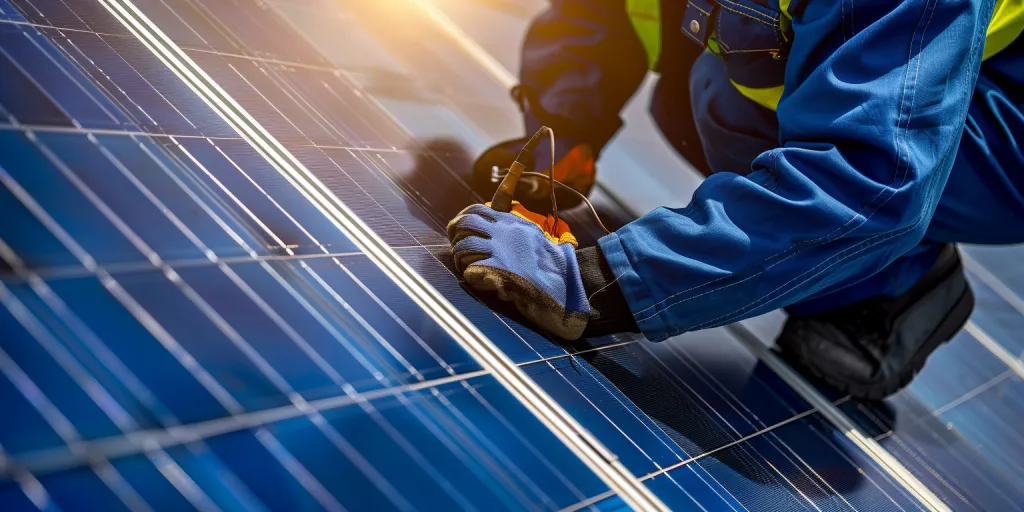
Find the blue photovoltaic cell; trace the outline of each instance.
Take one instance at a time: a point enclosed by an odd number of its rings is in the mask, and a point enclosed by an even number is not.
[[[463,373],[479,369],[479,365],[457,346],[455,341],[420,309],[363,256],[352,256],[335,261],[313,260],[306,262],[329,288],[336,291],[347,304],[371,326],[373,335],[402,355],[400,363],[408,370],[427,376],[440,377],[447,373]],[[366,287],[366,283],[375,283],[372,295]],[[452,371],[441,371],[449,367]]]
[[[69,331],[72,323],[78,323],[78,328],[72,331],[82,345],[92,341],[85,349],[106,365],[115,364],[115,378],[132,391],[132,396],[159,417],[170,416],[184,422],[207,420],[224,415],[226,410],[217,402],[212,394],[190,375],[189,368],[181,365],[170,351],[160,350],[163,341],[156,337],[161,334],[149,330],[95,278],[85,277],[72,279],[56,280],[45,283],[53,298],[40,308],[43,312],[59,307],[58,318]]]
[[[806,405],[769,373],[763,369],[732,363],[736,358],[735,350],[742,354],[738,346],[720,343],[710,346],[717,340],[705,338],[701,341],[693,340],[692,345],[701,349],[683,358],[684,362],[662,370],[678,381],[683,381],[688,390],[698,396],[703,405],[728,427],[738,432],[755,432],[798,411],[806,410]],[[412,88],[404,88],[401,79],[391,81],[394,85],[389,88],[375,88],[376,69],[352,68],[351,74],[360,78],[360,82],[397,118],[412,125],[423,126],[423,134],[448,133],[467,137],[472,144],[476,139],[474,134],[464,135],[462,130],[445,131],[447,123],[457,123],[464,119],[479,119],[476,114],[488,111],[466,100],[470,96],[484,102],[493,97],[497,101],[506,101],[503,91],[494,89],[472,79],[451,79],[458,74],[446,73],[445,77],[433,82],[451,85],[450,90],[458,90],[462,85],[471,84],[462,95],[458,93],[447,96],[445,103],[455,105],[453,109],[418,101],[431,95],[408,96]],[[459,54],[457,50],[444,52],[446,42],[430,40],[432,29],[400,32],[392,30],[390,23],[374,23],[374,15],[362,11],[371,10],[364,4],[352,2],[345,4],[362,24],[378,37],[385,47],[401,58],[408,67],[416,70],[418,78],[427,77],[431,69],[463,71],[477,69],[467,63],[440,65],[438,59],[445,60]],[[460,307],[493,338],[497,340],[502,349],[514,357],[518,354],[528,357],[532,348],[525,348],[514,337],[510,343],[507,337],[500,334],[502,325],[488,326],[492,322],[484,309],[478,317],[467,302],[465,307]],[[531,343],[531,333],[510,321],[513,330],[539,353],[552,349],[543,338]],[[321,35],[317,37],[323,47],[330,46],[333,54],[339,53],[333,48],[345,45],[332,45],[330,36]],[[395,59],[385,59],[380,62],[391,71],[401,73]],[[301,9],[288,2],[278,2],[283,12],[295,12]],[[453,290],[445,295],[461,306],[459,291]],[[656,400],[649,400],[639,408],[648,416],[652,411],[650,404]],[[664,378],[652,379],[648,377],[640,380],[648,389],[652,381],[667,382]],[[403,37],[414,33],[417,44],[403,44]],[[672,362],[668,352],[659,350],[659,360]],[[685,446],[693,440],[684,440],[685,436],[676,436],[678,446]],[[415,267],[426,276],[430,265],[423,263]],[[614,408],[602,402],[601,409],[611,415]],[[624,391],[622,384],[629,378],[614,382],[618,391]],[[707,351],[708,346],[725,347],[717,353]],[[444,292],[446,286],[440,279],[436,285]],[[641,398],[629,396],[630,400],[643,402]],[[323,5],[323,10],[330,12],[331,7]],[[482,91],[496,91],[492,96]],[[625,424],[627,420],[623,419],[616,426]],[[614,440],[614,435],[602,440]],[[663,429],[670,431],[665,425],[659,425]],[[637,433],[633,430],[629,430],[631,436]],[[869,490],[878,486],[868,485]],[[377,16],[377,22],[385,18]],[[432,52],[437,48],[443,48],[438,52]],[[430,112],[426,117],[421,112]],[[422,190],[428,187],[416,187]],[[415,258],[411,261],[423,261]]]
[[[6,149],[0,156],[0,165],[19,185],[23,193],[31,197],[31,201],[22,201],[27,207],[44,209],[46,220],[60,225],[64,233],[78,241],[79,247],[101,264],[126,263],[144,261],[146,256],[137,245],[133,245],[127,234],[105,219],[104,212],[85,195],[79,191],[77,186],[61,169],[67,169],[67,165],[41,140],[34,143],[22,132],[4,129],[0,134],[0,144]],[[83,155],[83,160],[88,160],[89,155]],[[91,166],[97,162],[86,162]]]
[[[14,485],[0,485],[0,503],[4,503],[5,510],[13,512],[33,512],[40,509],[30,499],[22,489]]]
[[[48,95],[54,109],[60,109],[68,119],[68,124],[74,123],[87,128],[121,128],[127,121],[110,102],[94,91],[80,85],[83,81],[79,71],[59,64],[62,58],[40,33],[18,30],[15,26],[0,27],[0,41],[8,58],[4,66],[16,67],[3,75],[12,81],[6,84],[16,86],[20,80],[28,79],[37,82],[51,83],[55,85],[44,92],[33,87],[25,87],[12,97],[20,100],[6,103],[13,109],[24,109],[24,115],[13,114],[22,122],[33,123],[37,115],[46,114],[49,109],[40,107],[40,99],[32,96],[42,94]]]
[[[111,465],[124,479],[126,483],[140,495],[169,510],[187,510],[193,507],[186,496],[175,487],[173,483],[161,475],[159,465],[163,465],[162,457],[147,457],[143,455],[134,455],[111,461]]]
[[[68,181],[79,202],[100,212],[88,222],[106,226],[111,239],[125,238],[139,255],[130,261],[113,260],[110,281],[71,275],[46,282],[65,308],[53,323],[68,323],[70,315],[84,320],[68,338],[90,334],[129,372],[151,368],[129,379],[123,371],[113,377],[120,386],[135,386],[124,408],[138,413],[137,401],[161,421],[215,421],[227,413],[289,410],[295,392],[307,400],[338,397],[342,382],[369,393],[382,387],[372,381],[387,378],[383,387],[472,371],[478,368],[455,343],[351,246],[286,182],[239,140],[193,138],[198,133],[225,136],[199,103],[165,100],[181,94],[173,82],[148,83],[151,65],[131,39],[81,34],[76,45],[124,95],[119,104],[135,107],[140,129],[177,137],[171,140],[43,133],[32,142],[11,129],[12,143],[30,155],[47,147],[51,175]],[[407,260],[451,298],[476,311],[474,318],[520,364],[556,357],[527,367],[541,384],[641,476],[743,436],[698,393],[719,394],[721,386],[704,382],[701,391],[663,376],[677,371],[659,367],[645,350],[575,362],[560,348],[510,319],[502,319],[466,297],[435,252],[419,246],[443,243],[440,227],[451,211],[422,212],[387,152],[351,150],[344,146],[389,134],[391,148],[402,146],[401,133],[330,73],[320,75],[225,58],[197,60],[292,148],[298,157],[386,241],[397,247]],[[443,508],[494,499],[510,508],[559,508],[604,492],[600,484],[583,484],[577,470],[570,481],[558,467],[574,459],[550,460],[552,442],[538,450],[542,432],[516,433],[523,419],[491,420],[502,427],[482,428],[488,418],[511,412],[508,400],[496,407],[476,396],[488,414],[469,415],[453,404],[471,405],[460,395],[451,395],[452,418],[397,397],[379,399],[382,409],[375,414],[353,406],[325,412],[322,421],[300,415],[269,428],[211,436],[203,444],[245,493],[221,492],[168,480],[189,503],[301,503],[329,508],[347,495],[328,470],[332,459],[319,457],[330,443],[392,432],[376,451],[345,451],[351,474],[372,480],[373,486],[407,479],[407,492],[383,490],[379,497],[402,509],[398,496],[410,495]],[[271,263],[274,273],[259,262],[201,265],[203,238],[219,231],[210,226],[190,237],[170,217],[153,214],[154,199],[175,190],[168,199],[181,206],[200,197],[206,218],[214,208],[241,226],[245,236],[264,240],[248,249],[260,256],[338,252],[343,256]],[[657,373],[687,406],[683,431],[656,423],[619,389],[628,387],[630,371],[642,382]],[[361,129],[336,108],[312,117],[309,107],[333,99],[344,106],[359,105],[355,118],[380,120]],[[167,485],[134,476],[131,488],[173,495]],[[125,328],[134,329],[147,344],[118,344],[109,338]],[[147,270],[141,256],[166,258],[174,272]],[[507,450],[502,442],[485,438],[506,431],[527,450]],[[269,477],[291,490],[288,502],[266,492]],[[145,171],[147,159],[160,158],[162,182]],[[428,161],[443,171],[437,178],[454,179],[440,153]],[[710,479],[688,480],[696,495],[706,495]],[[328,349],[327,337],[344,338],[346,353]],[[97,182],[94,173],[121,175],[121,184]],[[80,152],[86,157],[62,168],[60,156]],[[329,97],[310,96],[316,82],[328,84]],[[554,475],[539,485],[532,468],[544,468]],[[382,505],[368,491],[357,507]],[[139,193],[123,200],[116,192],[130,185]],[[267,462],[238,464],[240,452]],[[53,304],[36,302],[33,309],[42,317]],[[61,216],[55,223],[75,225],[83,219]],[[381,427],[381,421],[403,425],[401,433]],[[625,375],[611,370],[610,363],[627,364]],[[157,343],[175,347],[161,359]],[[315,327],[290,327],[313,317]],[[93,473],[85,472],[73,481],[93,481]],[[614,339],[596,343],[595,349],[624,341]],[[716,483],[710,493],[730,494]],[[58,211],[61,205],[52,200],[46,207]],[[112,247],[93,245],[85,253]],[[47,197],[39,186],[29,192]],[[72,240],[86,236],[73,230]]]
[[[188,478],[194,486],[181,478],[172,478],[171,483],[180,494],[192,504],[211,502],[221,509],[235,511],[259,509],[266,507],[257,498],[253,490],[249,489],[229,467],[213,453],[209,446],[193,444],[188,447],[172,447],[167,450],[165,456],[149,458],[156,468],[176,467],[181,469],[180,475]],[[167,492],[164,483],[157,478],[144,480],[144,486],[151,486],[153,492]],[[140,487],[139,493],[147,495],[146,487]],[[158,496],[151,501],[159,503]]]
[[[1010,287],[1015,285],[1014,279],[1010,278],[1003,280],[980,264],[968,265],[968,272],[978,305],[972,321],[992,338],[996,339],[1007,352],[1019,358],[1024,354],[1024,339],[1017,334],[1024,332],[1024,299]],[[1019,248],[1007,249],[1020,252]]]
[[[811,415],[728,449],[715,459],[706,458],[694,464],[705,469],[716,481],[741,483],[729,487],[731,494],[719,493],[714,496],[721,500],[729,500],[733,507],[744,507],[750,510],[805,508],[795,501],[802,497],[814,504],[810,509],[831,510],[920,510],[919,506],[901,487],[863,455],[843,434],[825,423],[816,415]],[[742,478],[728,463],[745,452],[760,460],[762,464],[774,469],[775,473],[751,471]],[[690,467],[669,471],[668,476],[679,479],[693,477],[688,474]],[[667,488],[667,480],[659,476],[648,483],[654,488]],[[708,495],[701,503],[712,503],[716,500]]]
[[[1024,462],[1018,456],[1024,449],[1024,442],[1018,433],[1022,418],[1024,385],[1019,377],[1006,375],[979,394],[939,415],[939,419],[957,431],[960,436],[974,444],[983,453],[985,458],[1004,478],[1016,483],[1015,487],[1018,492],[1024,492],[1024,483],[1013,477],[1024,473]]]
[[[30,267],[57,267],[66,268],[82,264],[58,239],[55,235],[47,231],[40,219],[34,217],[29,209],[21,203],[15,194],[5,187],[0,190],[0,210],[5,218],[22,219],[18,222],[0,222],[0,236],[6,244],[15,250],[24,264]]]
[[[18,10],[9,4],[7,0],[0,2],[0,19],[17,22],[25,21],[25,19]]]
[[[717,481],[723,483],[730,493],[724,498],[735,500],[748,510],[809,508],[823,510],[918,510],[916,503],[865,457],[840,433],[812,415],[725,450],[718,457],[701,459],[696,464]],[[773,472],[758,470],[754,467],[736,464],[736,459],[748,457],[761,465],[772,468]],[[685,469],[671,471],[668,476],[681,477]]]
[[[18,68],[9,56],[4,51],[0,56],[0,73],[5,78],[0,84],[0,100],[6,105],[5,110],[8,115],[13,115],[27,123],[34,123],[67,126],[72,124],[70,118],[48,97],[40,90],[34,86],[29,76],[25,74],[24,70]]]
[[[12,311],[22,315],[26,314],[8,297],[9,308],[0,313],[0,332],[11,339],[4,342],[6,356],[24,372],[25,381],[30,381],[45,395],[50,399],[84,439],[94,439],[118,435],[118,427],[111,418],[107,416],[97,403],[91,400],[85,390],[77,384],[71,374],[80,372],[81,368],[74,368],[75,363],[67,360],[69,354],[63,353],[51,333],[42,334],[43,326],[29,322],[27,327],[14,318]],[[35,340],[30,330],[35,331]],[[68,370],[62,368],[61,362]]]
[[[1004,420],[974,411],[953,421],[944,417],[966,405],[968,410],[993,384],[1009,380],[1005,366],[966,333],[961,334],[931,358],[927,367],[909,389],[882,404],[843,404],[842,409],[872,435],[918,478],[955,510],[1020,510],[1023,496],[1019,477],[999,467],[1000,459],[1021,449],[1014,446],[1016,434],[1009,435],[1001,424]]]
[[[5,337],[5,409],[20,418],[3,430],[5,452],[27,467],[55,466],[40,450],[100,437],[106,446],[129,443],[121,434],[142,428],[222,424],[227,413],[269,414],[267,428],[200,435],[188,446],[113,459],[110,466],[39,471],[43,497],[65,510],[184,507],[234,509],[271,508],[411,508],[409,500],[476,508],[483,502],[510,509],[561,508],[606,488],[499,386],[478,380],[404,393],[393,387],[477,368],[444,332],[421,323],[408,327],[372,289],[384,276],[349,270],[341,261],[356,257],[354,247],[269,172],[254,173],[259,160],[240,156],[248,147],[217,138],[215,152],[201,152],[192,131],[170,116],[142,129],[185,138],[149,138],[139,135],[59,133],[40,126],[27,131],[9,125],[1,131],[11,207],[28,205],[47,222],[23,226],[26,247],[12,246],[15,255],[30,254],[42,235],[59,235],[52,244],[81,261],[7,261],[17,272],[6,277],[4,328],[17,336]],[[361,406],[353,399],[314,415],[300,413],[292,403],[301,395],[315,406],[348,392],[385,391]],[[299,246],[312,254],[339,254],[345,257],[275,262]],[[239,168],[254,172],[244,178],[265,195],[234,196],[243,191]],[[4,487],[12,506],[25,504],[13,482]],[[401,195],[401,188],[376,179],[363,184]],[[106,63],[117,68],[122,62],[110,44]],[[407,340],[383,338],[378,330],[407,333]],[[95,64],[105,47],[99,45],[84,51]],[[127,87],[126,104],[141,105],[135,89]],[[278,224],[263,223],[271,211],[282,213]],[[125,70],[111,80],[138,78]],[[235,260],[227,264],[210,261],[215,255]],[[306,236],[285,241],[278,232]],[[16,113],[5,110],[11,123],[21,122]],[[22,240],[17,232],[4,242]]]
[[[81,510],[86,509],[83,502],[83,496],[88,496],[89,506],[102,510],[119,511],[129,511],[137,502],[131,492],[125,493],[119,485],[106,482],[95,470],[88,468],[77,468],[66,471],[42,476],[39,481],[47,490],[47,494],[61,510]]]
[[[1020,510],[1019,492],[1013,490],[1013,484],[1001,475],[967,442],[944,424],[923,412],[919,403],[914,403],[912,398],[898,397],[887,402],[888,408],[880,412],[877,407],[866,405],[843,408],[845,412],[867,430],[878,434],[880,444],[884,447],[913,474],[954,510]],[[916,410],[918,420],[903,420],[903,415],[913,419]]]
[[[4,379],[0,380],[0,390],[5,398],[5,414],[13,418],[18,418],[18,421],[3,422],[0,432],[0,440],[8,453],[18,455],[60,446],[61,442],[60,436],[46,422],[24,393],[36,391],[30,387],[26,389],[19,389],[18,384],[24,384],[24,377],[20,375],[9,375]]]
[[[930,366],[928,372],[923,373],[921,380],[915,386],[914,398],[930,411],[938,410],[979,388],[1008,370],[1005,364],[981,345],[968,333],[962,332],[944,346],[942,351],[936,353],[929,363],[936,370],[942,369],[941,374]]]

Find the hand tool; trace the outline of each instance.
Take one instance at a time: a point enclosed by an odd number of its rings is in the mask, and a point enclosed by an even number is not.
[[[559,186],[572,192],[578,196],[587,204],[603,232],[609,234],[609,230],[605,227],[591,202],[582,193],[559,181],[554,179],[553,175],[555,164],[555,142],[554,131],[546,126],[542,126],[529,140],[523,147],[509,168],[503,170],[496,167],[492,170],[492,180],[497,181],[500,177],[501,181],[490,203],[490,207],[496,211],[507,213],[511,210],[515,192],[521,176],[527,176],[547,179],[551,184]],[[521,163],[537,146],[541,141],[541,133],[547,133],[551,149],[551,162],[547,169],[547,174],[525,171],[525,166]],[[553,186],[549,186],[552,213],[557,226],[559,215]]]

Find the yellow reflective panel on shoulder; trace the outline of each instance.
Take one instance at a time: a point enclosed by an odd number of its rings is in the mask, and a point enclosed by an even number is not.
[[[1006,48],[1024,33],[1024,0],[997,0],[993,15],[987,30],[983,60],[990,58]],[[732,85],[745,97],[773,111],[777,110],[778,104],[784,91],[784,85],[766,88],[754,88],[744,86],[732,81]],[[783,23],[792,19],[789,12],[790,0],[779,0]]]
[[[792,16],[789,11],[791,0],[779,0],[779,5],[782,16],[779,19],[782,36],[788,43],[789,40],[789,32],[791,31],[792,23]]]
[[[789,8],[791,4],[791,0],[779,0],[779,5],[781,13],[788,19],[792,20],[792,16],[789,11]]]
[[[731,80],[732,85],[745,97],[773,111],[777,110],[778,104],[784,91],[784,85],[766,88],[754,88],[743,86]]]
[[[983,60],[988,59],[1006,48],[1024,32],[1024,0],[997,0],[995,8],[986,33],[986,42],[983,55]]]
[[[652,70],[656,68],[660,56],[662,39],[661,30],[660,0],[626,0],[626,9],[634,29],[644,48],[648,62],[648,68]]]

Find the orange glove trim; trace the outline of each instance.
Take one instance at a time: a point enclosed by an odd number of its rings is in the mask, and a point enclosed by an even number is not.
[[[578,249],[578,242],[575,236],[571,232],[569,225],[563,220],[559,218],[557,226],[553,215],[542,215],[530,211],[523,206],[517,201],[513,201],[512,209],[509,213],[525,220],[537,226],[544,234],[547,239],[553,243],[558,244],[567,243]],[[488,202],[484,204],[489,207],[492,203]]]

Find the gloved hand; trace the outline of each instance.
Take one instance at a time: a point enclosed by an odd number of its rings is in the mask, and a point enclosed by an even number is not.
[[[594,152],[589,145],[567,137],[559,137],[556,131],[554,178],[587,196],[594,183],[596,172]],[[524,137],[499,143],[484,151],[473,165],[473,187],[480,196],[488,199],[492,197],[502,179],[494,174],[495,167],[504,173],[511,165],[530,137]],[[519,181],[515,195],[528,210],[547,214],[551,211],[547,179],[524,176]],[[546,174],[551,162],[551,150],[549,141],[545,138],[523,163],[527,170]],[[556,186],[556,198],[559,208],[572,208],[581,202],[580,197]]]
[[[576,340],[584,333],[591,310],[581,277],[575,251],[577,242],[565,221],[554,222],[554,217],[532,213],[515,201],[511,213],[498,212],[483,204],[470,205],[448,224],[447,231],[452,247],[456,268],[471,288],[481,291],[495,291],[501,300],[513,302],[520,313],[549,333],[567,340]]]

